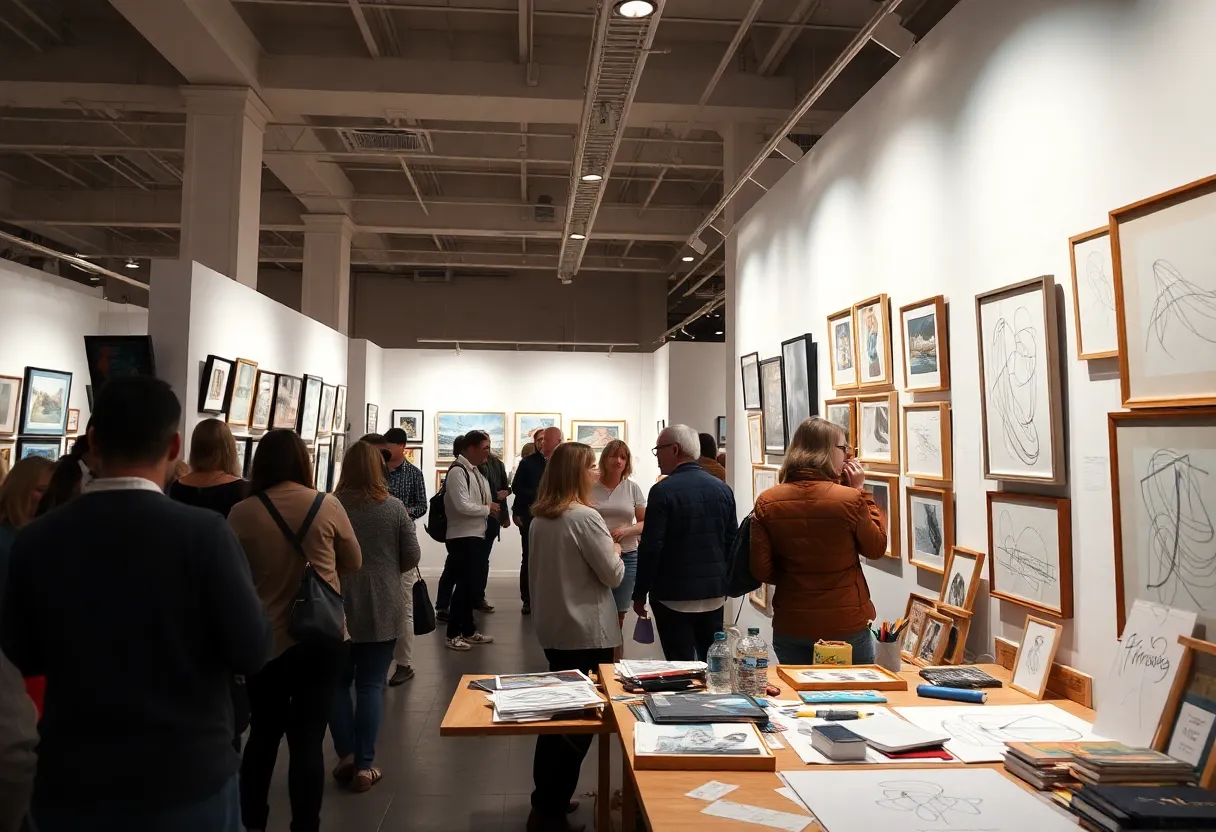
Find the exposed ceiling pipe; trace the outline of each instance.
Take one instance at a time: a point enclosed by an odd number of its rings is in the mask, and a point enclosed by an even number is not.
[[[367,18],[361,5],[359,0],[348,0],[350,8],[367,49],[371,57],[376,58],[381,57],[381,53],[368,23]]]
[[[722,273],[724,266],[721,265],[711,270],[698,281],[687,289],[684,294],[685,298],[694,294],[696,290],[714,277]]]
[[[149,285],[95,264],[87,260],[64,253],[2,231],[0,231],[0,239],[38,253],[70,264],[80,269],[102,276],[108,277],[145,290],[149,289]]]
[[[683,327],[712,312],[723,305],[725,301],[725,292],[722,292],[713,298],[695,312],[676,325],[668,329],[661,335],[659,341],[663,340]]]
[[[799,5],[790,16],[789,21],[791,25],[784,27],[777,33],[771,46],[758,67],[757,74],[764,76],[772,75],[778,68],[801,33],[797,25],[808,21],[820,5],[821,0],[801,0]]]

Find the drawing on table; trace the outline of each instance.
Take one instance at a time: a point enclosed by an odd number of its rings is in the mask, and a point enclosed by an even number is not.
[[[954,719],[946,719],[940,724],[956,741],[973,746],[1002,745],[1009,742],[1078,741],[1085,737],[1084,733],[1047,717],[1030,714],[976,714],[963,714]]]
[[[1009,510],[1002,510],[994,537],[994,553],[996,564],[1015,579],[1017,594],[1026,596],[1034,600],[1043,600],[1047,595],[1047,587],[1057,587],[1059,577],[1055,567],[1050,561],[1044,539],[1038,530],[1030,526],[1018,528]]]
[[[996,320],[989,343],[987,355],[988,405],[999,422],[1004,447],[1024,465],[1033,466],[1038,462],[1041,448],[1036,419],[1038,404],[1038,349],[1039,333],[1033,325],[1029,308],[1018,305],[1011,316],[1002,315]]]
[[[1141,500],[1149,527],[1147,577],[1144,589],[1151,591],[1156,601],[1174,606],[1182,594],[1188,597],[1199,612],[1207,608],[1196,590],[1216,587],[1216,549],[1212,545],[1216,532],[1210,510],[1205,501],[1204,487],[1212,473],[1192,464],[1190,456],[1168,449],[1158,449],[1152,455],[1145,474],[1140,480]]]
[[[954,797],[946,794],[943,786],[923,781],[888,781],[878,784],[885,798],[875,801],[875,805],[889,810],[912,813],[918,820],[951,824],[954,815],[979,816],[983,798]]]
[[[835,683],[856,682],[878,682],[889,681],[889,677],[874,670],[808,670],[799,672],[799,678],[805,682],[831,682]]]
[[[1177,347],[1184,346],[1187,340],[1180,330],[1187,332],[1204,342],[1216,343],[1216,290],[1208,290],[1184,277],[1178,268],[1166,259],[1157,259],[1152,266],[1156,297],[1146,324],[1146,353],[1155,345],[1167,355],[1174,355],[1165,342],[1172,333]],[[1185,343],[1177,344],[1180,335]]]

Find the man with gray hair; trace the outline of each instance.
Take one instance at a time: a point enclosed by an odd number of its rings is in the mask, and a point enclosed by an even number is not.
[[[734,494],[728,486],[704,470],[697,462],[702,450],[697,432],[686,425],[674,425],[663,430],[653,451],[665,478],[650,489],[646,519],[638,551],[637,578],[633,597],[635,613],[645,615],[648,593],[666,660],[672,661],[705,660],[715,634],[723,628],[723,610],[727,585],[727,557],[738,531]]]

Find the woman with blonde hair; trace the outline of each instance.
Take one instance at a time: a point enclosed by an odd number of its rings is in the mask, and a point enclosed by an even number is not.
[[[2,601],[8,574],[10,550],[19,530],[35,517],[39,503],[50,482],[56,463],[43,457],[31,456],[16,462],[0,486],[0,601]]]
[[[248,497],[248,483],[241,477],[243,461],[238,458],[235,440],[228,426],[221,420],[212,418],[199,422],[192,433],[188,458],[189,470],[169,485],[167,493],[170,498],[188,505],[210,509],[227,518],[233,506]]]
[[[342,577],[342,594],[351,641],[345,666],[336,688],[329,723],[339,762],[333,773],[336,780],[357,792],[366,792],[382,778],[381,771],[373,767],[376,740],[382,717],[382,694],[406,611],[400,576],[418,567],[420,551],[414,522],[403,503],[388,492],[383,460],[378,448],[361,441],[351,445],[343,458],[341,476],[335,494],[346,511],[363,555],[361,570]],[[352,684],[356,693],[353,705],[351,694]]]
[[[632,605],[632,595],[636,579],[638,542],[643,529],[647,502],[645,494],[639,484],[632,480],[632,459],[630,449],[623,440],[615,439],[607,443],[600,454],[598,479],[592,484],[591,501],[606,523],[624,565],[624,576],[620,584],[613,591],[619,626],[623,627],[625,615]]]
[[[596,481],[595,456],[589,445],[571,442],[559,445],[546,465],[531,510],[529,584],[534,626],[551,671],[568,670],[593,671],[598,665],[612,662],[615,649],[623,643],[612,592],[623,580],[626,568],[613,547],[613,539],[601,514],[592,505],[592,488]],[[591,743],[591,735],[541,735],[537,739],[533,770],[534,784],[528,828],[531,832],[564,832],[571,828],[566,817],[567,806],[577,786],[581,764]]]
[[[773,648],[781,664],[812,664],[816,640],[842,640],[851,644],[853,664],[873,663],[876,650],[868,624],[876,615],[859,556],[876,561],[886,553],[887,541],[884,519],[864,485],[864,470],[850,457],[846,434],[830,421],[813,416],[803,421],[794,433],[778,476],[779,484],[758,496],[751,528],[750,566],[753,576],[761,582],[774,584]]]

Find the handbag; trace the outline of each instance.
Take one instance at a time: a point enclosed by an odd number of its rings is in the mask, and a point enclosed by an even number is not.
[[[302,543],[318,513],[326,495],[318,493],[299,530],[293,533],[282,516],[265,493],[257,493],[258,497],[294,549],[305,562],[304,573],[292,604],[287,633],[298,642],[343,641],[345,636],[345,615],[342,597],[329,583],[317,574],[304,550]]]
[[[655,639],[654,629],[652,619],[648,616],[637,618],[633,634],[634,641],[641,644],[653,644]]]
[[[412,589],[413,613],[413,631],[416,636],[426,635],[436,630],[437,624],[436,613],[425,581],[418,569],[418,578],[414,583]]]

